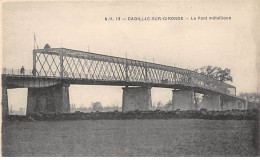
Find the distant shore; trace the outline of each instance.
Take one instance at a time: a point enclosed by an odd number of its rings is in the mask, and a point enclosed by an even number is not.
[[[164,120],[171,119],[197,119],[220,120],[259,120],[259,109],[241,110],[237,110],[215,111],[208,111],[204,109],[197,111],[190,110],[186,111],[177,110],[173,111],[162,111],[158,110],[152,111],[137,111],[139,110],[128,112],[121,112],[117,111],[109,112],[98,112],[85,113],[81,112],[69,113],[44,113],[32,114],[24,116],[18,115],[10,115],[7,117],[7,121],[54,121],[77,120],[117,120],[140,119],[166,119]]]

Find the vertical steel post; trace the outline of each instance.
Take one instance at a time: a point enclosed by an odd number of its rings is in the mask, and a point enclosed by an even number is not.
[[[148,73],[147,62],[145,62],[145,82],[149,81],[148,80]]]
[[[63,77],[64,70],[63,65],[63,48],[62,51],[60,54],[60,76]]]
[[[33,50],[33,71],[32,69],[33,73],[33,76],[36,76],[36,52],[37,51]]]
[[[125,70],[126,74],[126,81],[129,81],[128,72],[128,63],[126,58]]]

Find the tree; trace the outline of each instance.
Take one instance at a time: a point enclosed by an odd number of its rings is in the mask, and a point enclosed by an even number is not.
[[[166,111],[171,111],[173,106],[172,105],[172,100],[169,100],[165,105],[164,107]]]
[[[98,111],[102,109],[103,107],[101,103],[102,102],[92,102],[91,106],[93,110],[94,111]]]
[[[196,69],[193,71],[200,73],[211,77],[214,78],[216,77],[217,71],[221,68],[217,67],[207,66],[203,66],[203,67]]]
[[[202,98],[202,94],[198,93],[195,93],[194,91],[194,100],[195,106],[195,110],[199,110],[197,109],[201,106]]]
[[[216,76],[217,79],[223,82],[230,81],[231,81],[232,83],[233,79],[230,74],[231,74],[231,70],[227,68],[223,69],[224,70],[220,69],[219,69]]]
[[[70,103],[70,112],[72,112],[72,113],[76,111],[76,105],[72,103],[71,105]]]
[[[157,103],[157,109],[162,108],[163,107],[163,103],[160,101],[158,102]]]
[[[223,82],[230,81],[231,81],[232,83],[233,79],[231,75],[231,70],[227,68],[223,69],[219,68],[221,67],[204,66],[202,67],[194,70],[194,71],[205,75],[210,77],[214,78]]]
[[[44,49],[48,49],[51,48],[49,44],[47,44],[49,43],[45,44]]]
[[[239,94],[239,96],[251,102],[255,102],[259,103],[260,101],[260,93],[253,93],[255,92],[251,93],[247,93],[243,92]]]

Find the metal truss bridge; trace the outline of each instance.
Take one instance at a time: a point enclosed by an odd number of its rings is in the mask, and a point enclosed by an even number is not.
[[[191,88],[201,93],[210,92],[225,95],[235,96],[236,92],[236,88],[233,86],[202,74],[197,73],[189,70],[170,66],[135,60],[86,52],[63,48],[52,48],[48,49],[37,49],[33,50],[33,67],[32,71],[21,74],[19,70],[8,70],[4,69],[3,74],[8,75],[16,76],[16,78],[29,77],[32,79],[51,79],[55,83],[60,81],[72,84],[99,84],[108,85],[131,86],[142,86],[159,87],[179,89]],[[19,85],[22,82],[17,82],[18,87]]]

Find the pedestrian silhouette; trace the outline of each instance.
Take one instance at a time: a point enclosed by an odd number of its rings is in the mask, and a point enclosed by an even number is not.
[[[22,68],[20,70],[20,74],[24,75],[25,74],[25,70],[23,65]]]

